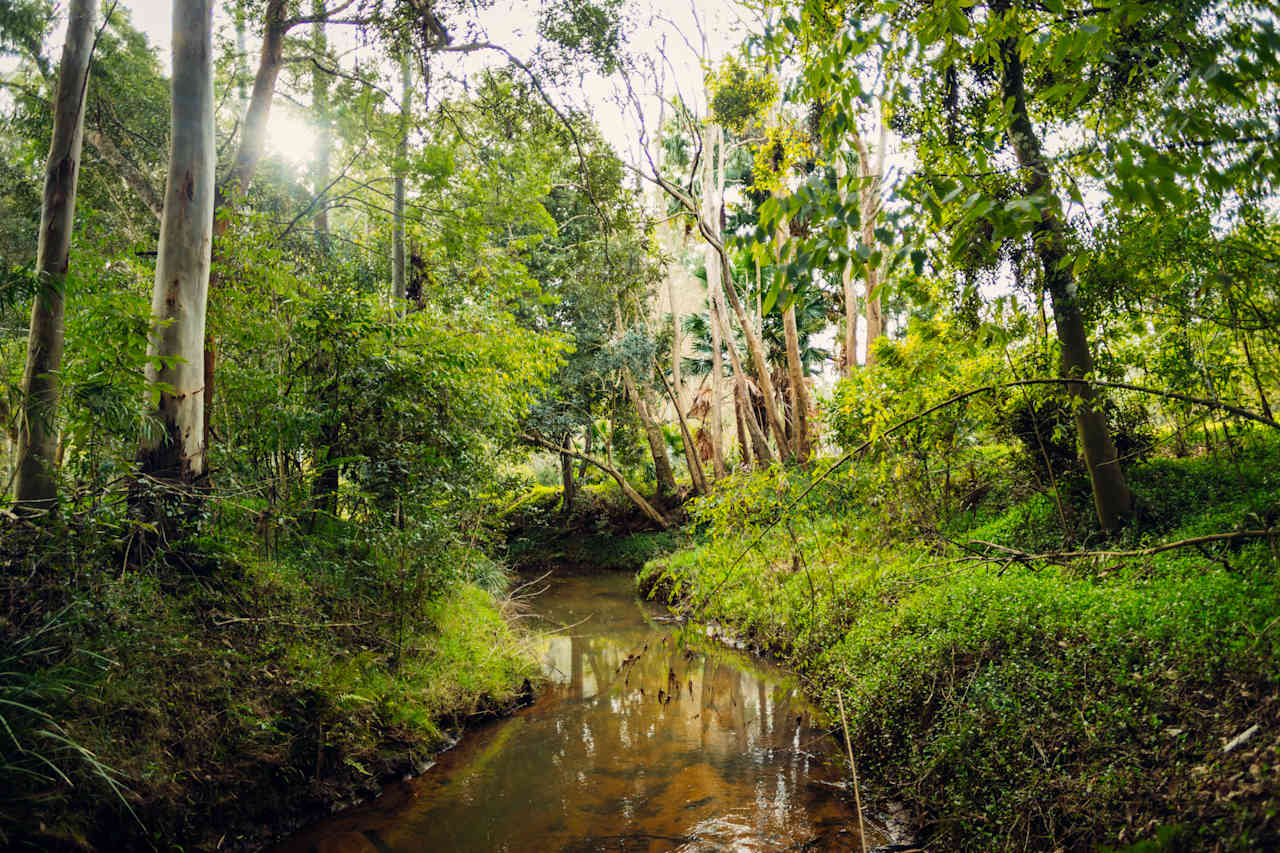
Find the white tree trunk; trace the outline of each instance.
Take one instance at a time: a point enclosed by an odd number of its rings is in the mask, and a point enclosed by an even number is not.
[[[64,286],[69,264],[70,241],[73,232],[76,192],[82,145],[84,105],[93,40],[96,3],[92,0],[72,0],[55,97],[51,145],[46,167],[36,267],[41,283],[33,303],[22,389],[22,416],[18,425],[15,495],[20,509],[40,510],[55,506],[58,439],[57,418],[60,370],[64,343]]]
[[[140,457],[144,472],[159,479],[189,484],[204,473],[203,438],[203,350],[212,240],[215,167],[212,29],[212,0],[173,0],[171,146],[152,305],[153,329],[149,339],[147,381],[164,385],[153,414],[160,428],[143,430]]]
[[[712,351],[711,356],[711,397],[709,413],[712,452],[713,474],[717,481],[727,475],[723,446],[723,378],[722,343],[719,324],[714,321],[713,308],[721,286],[721,258],[710,243],[704,245],[705,266],[706,270]],[[717,176],[717,151],[720,146],[721,134],[720,127],[709,123],[703,131],[702,215],[714,235],[720,239],[720,211],[719,182]]]
[[[857,366],[857,346],[858,342],[857,331],[859,315],[852,259],[844,265],[842,272],[842,286],[844,309],[843,345],[844,352],[843,375],[847,378],[852,376]],[[848,171],[847,163],[842,153],[836,156],[836,169],[842,202],[847,199],[847,193],[844,187]],[[855,242],[851,232],[846,241],[846,247],[852,252]]]
[[[312,73],[312,99],[313,119],[316,125],[316,147],[312,178],[312,193],[318,197],[327,187],[330,180],[330,162],[332,138],[332,131],[329,113],[329,75],[317,66]],[[327,42],[324,17],[326,12],[324,0],[313,0],[312,13],[316,19],[312,25],[312,47],[317,61],[327,55]],[[314,224],[317,249],[323,254],[329,250],[329,225],[326,201],[320,200],[316,205]]]
[[[401,58],[401,76],[402,80],[400,136],[394,173],[393,206],[392,260],[392,292],[393,304],[399,307],[406,297],[407,290],[406,277],[405,187],[404,162],[407,156],[409,123],[412,93],[412,69],[407,55]]]

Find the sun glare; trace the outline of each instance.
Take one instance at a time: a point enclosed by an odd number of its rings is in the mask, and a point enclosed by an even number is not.
[[[273,109],[268,122],[268,138],[267,143],[270,151],[279,155],[285,160],[296,167],[305,167],[310,163],[314,154],[316,138],[314,126],[293,109]]]

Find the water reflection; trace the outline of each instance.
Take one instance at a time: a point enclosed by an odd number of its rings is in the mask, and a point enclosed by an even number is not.
[[[634,597],[627,576],[561,577],[539,603],[544,627],[572,626],[567,632],[546,637],[538,651],[552,685],[532,708],[467,737],[429,773],[368,807],[339,816],[293,840],[288,851],[696,851],[857,850],[856,828],[849,808],[831,793],[830,783],[841,778],[830,741],[794,685],[779,673],[732,651],[690,642],[652,622]]]

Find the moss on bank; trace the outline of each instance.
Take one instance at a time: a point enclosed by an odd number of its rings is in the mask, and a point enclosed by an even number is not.
[[[869,492],[854,473],[798,510],[734,565],[751,540],[776,513],[785,473],[745,480],[701,510],[706,539],[644,569],[642,584],[700,618],[721,621],[800,671],[815,696],[834,711],[837,688],[844,694],[861,772],[875,800],[902,802],[931,848],[967,850],[1091,850],[1145,843],[1150,850],[1256,850],[1280,848],[1280,589],[1275,542],[1244,540],[1135,558],[1110,557],[1058,564],[1000,556],[984,542],[1029,552],[1062,545],[1059,511],[1045,494],[1016,500],[999,493],[925,531],[896,525],[892,502]],[[1245,527],[1273,527],[1280,510],[1280,447],[1266,436],[1228,468],[1199,459],[1158,459],[1131,471],[1141,502],[1141,523],[1115,551]],[[1252,736],[1228,752],[1223,745],[1252,728]]]
[[[289,543],[267,558],[235,543],[236,529],[223,530],[230,547],[193,543],[181,559],[147,569],[86,568],[73,547],[58,542],[57,552],[67,557],[19,574],[19,563],[42,551],[40,542],[10,543],[4,580],[5,608],[0,627],[6,650],[18,648],[23,638],[38,634],[4,687],[23,689],[61,672],[67,689],[42,694],[44,718],[7,717],[32,733],[50,723],[115,773],[122,799],[84,757],[35,742],[70,777],[6,795],[0,828],[13,849],[246,849],[350,800],[372,796],[386,778],[414,772],[466,722],[523,702],[536,669],[529,652],[507,624],[493,595],[461,577],[410,604],[392,571],[376,573],[375,558],[348,555],[346,561],[313,543]]]

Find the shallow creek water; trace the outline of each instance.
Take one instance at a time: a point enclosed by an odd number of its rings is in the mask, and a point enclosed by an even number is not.
[[[835,789],[843,776],[836,746],[791,678],[758,659],[701,638],[691,638],[654,619],[663,611],[637,600],[630,575],[552,575],[549,589],[533,603],[539,629],[550,631],[538,648],[549,683],[532,707],[468,733],[423,776],[390,787],[384,796],[313,826],[282,847],[280,853],[503,851],[518,853],[548,851],[858,851],[857,816]],[[868,848],[885,842],[868,825]]]

